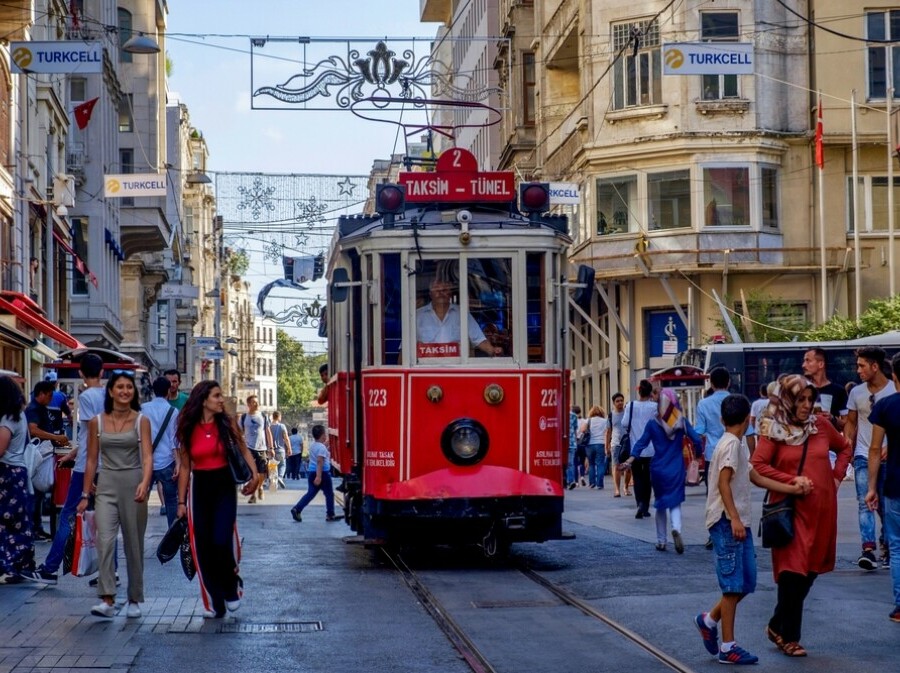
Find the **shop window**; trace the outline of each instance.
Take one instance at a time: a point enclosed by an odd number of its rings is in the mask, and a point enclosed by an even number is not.
[[[637,177],[632,175],[612,178],[601,178],[597,180],[597,234],[601,235],[625,232],[636,229],[635,216],[637,212]]]
[[[649,229],[653,230],[691,227],[691,197],[690,170],[649,174],[647,178],[648,182],[649,211]]]
[[[744,167],[703,168],[704,206],[704,222],[706,226],[749,226],[750,219],[749,167]]]

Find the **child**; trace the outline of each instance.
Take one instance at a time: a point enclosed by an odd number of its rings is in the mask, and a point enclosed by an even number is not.
[[[722,400],[721,414],[725,432],[716,445],[709,467],[709,490],[706,509],[706,523],[716,554],[716,573],[723,596],[708,613],[699,613],[694,620],[708,652],[718,656],[719,663],[740,665],[757,664],[758,658],[735,644],[734,627],[737,604],[748,594],[755,590],[757,571],[752,534],[746,523],[751,519],[751,494],[750,483],[773,491],[802,495],[812,486],[807,477],[798,477],[787,485],[761,476],[751,469],[749,450],[741,441],[749,425],[750,403],[744,395],[730,394]],[[719,647],[717,624],[721,619],[723,642]]]

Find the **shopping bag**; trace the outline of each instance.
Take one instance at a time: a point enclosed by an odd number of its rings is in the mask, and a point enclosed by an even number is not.
[[[701,480],[700,458],[693,458],[687,466],[685,483],[689,486],[696,486],[700,484]]]
[[[77,515],[75,522],[74,547],[72,561],[72,575],[82,577],[96,573],[99,569],[98,556],[96,545],[97,534],[94,511],[90,510]]]

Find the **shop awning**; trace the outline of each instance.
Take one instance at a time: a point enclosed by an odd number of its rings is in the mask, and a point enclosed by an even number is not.
[[[40,333],[49,337],[68,348],[78,348],[84,346],[77,339],[61,328],[54,324],[44,316],[41,308],[27,296],[21,293],[3,290],[0,294],[0,311],[14,315],[22,321]]]
[[[62,236],[54,229],[53,232],[54,237],[61,248],[73,257],[73,262],[77,271],[86,277],[93,284],[95,288],[99,288],[98,280],[94,273],[89,270],[87,266],[72,247],[68,244]]]

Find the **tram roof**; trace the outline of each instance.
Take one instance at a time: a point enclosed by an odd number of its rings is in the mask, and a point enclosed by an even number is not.
[[[460,204],[436,204],[418,205],[407,208],[404,213],[393,216],[374,215],[341,216],[338,221],[337,238],[368,236],[379,231],[390,230],[398,232],[407,232],[429,230],[460,231],[462,227],[459,213],[466,211],[472,217],[466,224],[467,230],[481,232],[495,230],[523,231],[540,228],[568,238],[568,218],[564,215],[546,214],[527,216],[510,207],[499,204],[495,206],[473,205],[466,207]]]

